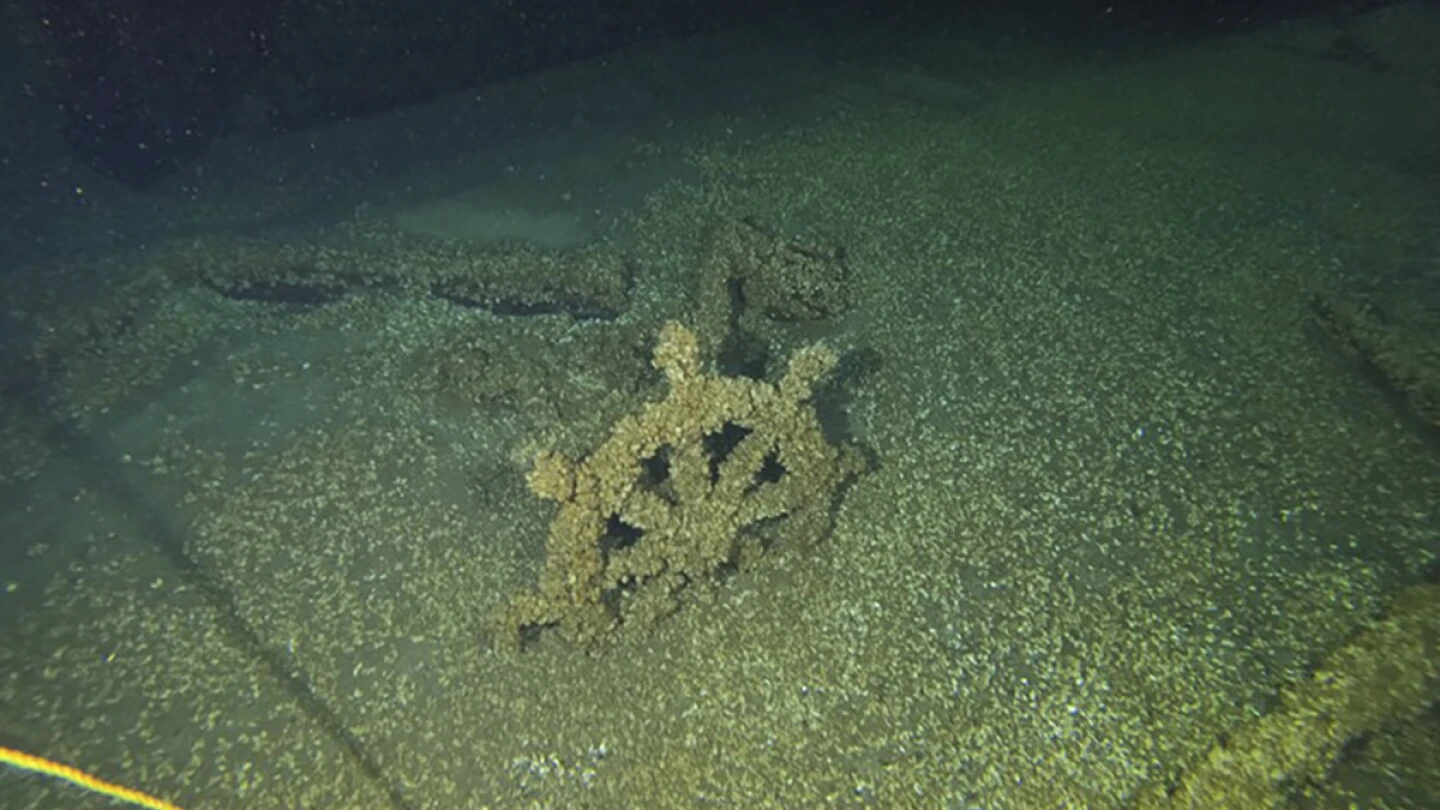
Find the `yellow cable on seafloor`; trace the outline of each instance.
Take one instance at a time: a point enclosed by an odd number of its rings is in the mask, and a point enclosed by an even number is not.
[[[65,780],[87,790],[152,810],[183,810],[177,805],[135,790],[99,779],[76,768],[0,745],[0,763]]]

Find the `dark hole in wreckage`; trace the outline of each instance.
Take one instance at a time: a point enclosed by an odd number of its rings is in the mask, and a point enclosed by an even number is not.
[[[726,422],[720,430],[708,434],[704,437],[702,445],[709,458],[709,477],[712,484],[718,483],[720,475],[720,468],[733,453],[742,441],[754,431],[749,428],[733,422]]]
[[[643,489],[654,493],[670,504],[676,504],[679,500],[673,489],[670,472],[673,449],[670,445],[664,445],[653,455],[641,461],[638,485]]]
[[[629,548],[638,543],[644,537],[644,529],[628,524],[618,515],[612,515],[607,520],[605,532],[600,539],[599,543],[602,555],[607,561],[611,553]]]
[[[775,483],[781,480],[788,471],[780,461],[777,450],[772,449],[765,457],[760,468],[755,473],[751,482],[745,491],[747,495],[755,492],[768,483]]]

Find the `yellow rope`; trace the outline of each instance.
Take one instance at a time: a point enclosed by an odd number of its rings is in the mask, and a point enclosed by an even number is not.
[[[153,810],[183,810],[176,805],[141,792],[96,778],[76,768],[2,746],[0,746],[0,762],[25,770],[44,774],[68,781],[84,789]]]

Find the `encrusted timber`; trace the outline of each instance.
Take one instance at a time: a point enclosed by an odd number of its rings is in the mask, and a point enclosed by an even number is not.
[[[653,361],[667,375],[669,395],[618,421],[605,443],[577,462],[552,453],[542,454],[529,478],[532,490],[561,504],[547,541],[547,559],[537,590],[515,599],[504,622],[516,631],[555,623],[570,640],[589,643],[610,632],[621,620],[613,598],[623,588],[667,597],[687,580],[712,574],[723,565],[736,562],[753,538],[752,528],[764,521],[784,517],[787,536],[811,539],[824,530],[833,501],[843,482],[860,468],[854,450],[826,442],[810,399],[815,384],[834,367],[836,355],[826,347],[810,347],[794,354],[779,383],[705,374],[696,337],[686,328],[671,322],[662,330]],[[607,543],[607,533],[618,522],[644,535],[641,541],[619,549]],[[717,457],[713,441],[727,431],[736,431],[739,437]],[[663,482],[653,481],[656,464],[664,468]]]

